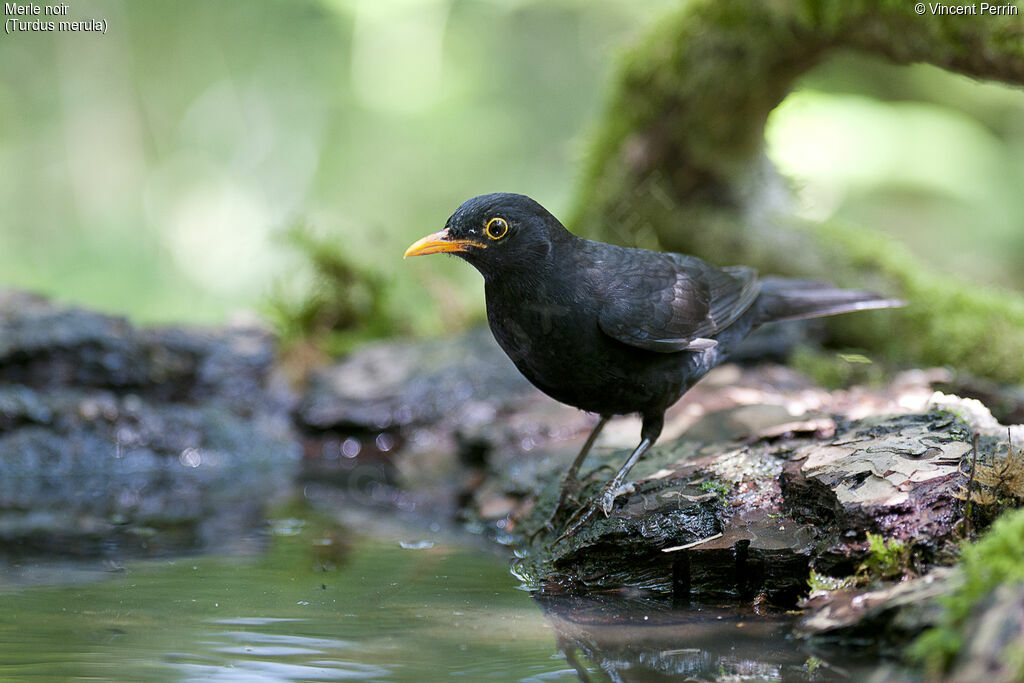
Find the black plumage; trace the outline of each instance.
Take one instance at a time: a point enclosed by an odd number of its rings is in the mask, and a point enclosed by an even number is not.
[[[559,401],[596,413],[601,417],[566,476],[552,522],[575,484],[575,475],[606,420],[614,415],[638,413],[642,418],[641,442],[597,498],[579,509],[562,536],[574,533],[599,507],[608,515],[628,471],[661,434],[665,411],[756,327],[767,322],[897,306],[904,303],[866,292],[836,289],[824,283],[778,278],[758,278],[754,269],[743,267],[716,268],[693,256],[620,247],[576,237],[538,203],[523,195],[499,193],[469,199],[450,217],[444,229],[418,241],[407,250],[406,256],[443,252],[455,254],[475,266],[484,277],[488,322],[497,341],[522,373],[537,387]]]

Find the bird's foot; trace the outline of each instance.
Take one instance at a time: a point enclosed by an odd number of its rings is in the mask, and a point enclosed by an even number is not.
[[[556,540],[556,542],[572,537],[595,513],[599,508],[607,518],[613,509],[615,500],[618,496],[624,493],[632,493],[635,489],[631,483],[614,486],[614,482],[602,488],[602,492],[576,511],[567,523],[566,528]]]
[[[556,508],[545,520],[543,523],[532,531],[527,533],[526,537],[531,544],[537,536],[542,532],[546,531],[550,533],[555,531],[554,522],[557,516],[558,509]]]
[[[632,483],[627,483],[613,488],[610,486],[606,487],[598,496],[597,500],[606,518],[609,516],[614,506],[614,501],[621,495],[625,493],[632,493],[636,490]]]
[[[560,486],[558,499],[554,507],[542,525],[527,535],[527,538],[532,542],[535,537],[542,531],[546,530],[550,532],[555,532],[555,522],[563,510],[567,501],[578,490],[580,485],[578,479],[574,476],[567,474],[563,479]]]
[[[597,509],[593,502],[589,502],[578,509],[574,515],[568,521],[565,530],[555,539],[556,543],[571,537],[587,522]]]

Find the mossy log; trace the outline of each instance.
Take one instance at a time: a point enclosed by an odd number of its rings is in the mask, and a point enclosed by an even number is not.
[[[962,74],[1017,85],[1024,84],[1024,16],[933,16],[929,10],[919,16],[910,2],[875,2],[696,0],[665,18],[622,62],[606,112],[595,131],[576,198],[572,223],[577,231],[604,240],[696,254],[722,265],[744,262],[765,272],[826,279],[846,286],[867,287],[909,300],[907,309],[852,316],[830,323],[833,343],[874,351],[910,364],[949,364],[974,374],[1012,382],[1024,382],[1024,297],[960,282],[924,266],[906,248],[868,229],[833,223],[809,224],[791,216],[788,187],[766,158],[763,131],[769,112],[787,95],[797,78],[837,50],[851,49],[882,56],[898,64],[925,62]]]

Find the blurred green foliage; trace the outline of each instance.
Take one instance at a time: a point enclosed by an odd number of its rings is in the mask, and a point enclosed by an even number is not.
[[[795,349],[789,361],[792,367],[814,379],[816,383],[828,389],[846,388],[854,384],[865,384],[873,386],[881,386],[889,375],[888,368],[859,353],[851,352],[838,352],[806,346],[802,346]]]
[[[975,610],[1001,585],[1024,582],[1024,509],[1005,513],[981,539],[964,547],[960,563],[964,581],[953,593],[941,600],[945,611],[939,625],[927,631],[918,638],[909,652],[911,658],[924,666],[934,676],[944,671],[951,665],[963,646],[970,618]],[[1024,662],[1020,659],[1019,644],[1017,653],[1007,651],[1004,656],[1017,658],[1017,676],[1024,676]]]
[[[277,330],[284,346],[308,340],[328,354],[341,355],[367,339],[405,334],[409,331],[389,307],[388,289],[385,281],[376,271],[349,260],[336,240],[317,235],[303,225],[291,229],[286,235],[286,242],[303,253],[311,262],[313,273],[312,282],[297,293],[289,293],[280,285],[272,292],[265,307],[266,315]]]
[[[766,132],[770,155],[786,175],[793,179],[800,200],[799,213],[814,220],[837,219],[847,224],[868,226],[899,239],[917,256],[940,272],[1019,290],[1024,289],[1024,197],[1018,190],[1024,183],[1024,91],[998,84],[984,83],[927,65],[895,67],[881,59],[847,52],[825,62],[797,83],[797,91],[771,114]]]
[[[480,192],[524,191],[564,217],[578,171],[579,144],[597,115],[618,48],[633,41],[676,1],[492,0],[267,0],[236,2],[96,0],[72,6],[74,14],[108,19],[108,34],[17,34],[0,42],[0,163],[5,214],[0,223],[0,284],[29,288],[148,321],[217,321],[238,308],[270,310],[286,335],[325,321],[328,291],[360,282],[352,296],[371,335],[397,331],[431,335],[480,317],[483,291],[475,272],[452,259],[400,260],[409,242],[438,228],[461,201]],[[1024,288],[1024,195],[1024,93],[923,67],[898,67],[847,54],[818,66],[771,116],[767,132],[771,156],[796,183],[800,213],[868,225],[898,238],[939,273],[967,275],[986,283]],[[324,237],[302,253],[281,237],[297,222]],[[325,283],[327,245],[348,268],[334,286]]]
[[[303,223],[336,240],[349,260],[385,283],[410,327],[422,333],[442,330],[435,297],[442,288],[453,307],[471,310],[483,305],[478,281],[453,262],[401,263],[408,242],[441,226],[453,208],[470,195],[503,189],[530,193],[556,209],[565,203],[573,178],[575,137],[596,112],[610,53],[668,1],[582,0],[496,2],[491,0],[258,0],[243,2],[95,0],[70,6],[73,14],[107,18],[108,34],[17,34],[0,41],[0,163],[5,179],[0,194],[5,210],[0,223],[0,284],[30,288],[148,321],[219,321],[231,310],[257,307],[274,288],[294,293],[314,283],[314,267],[279,238],[292,224]]]

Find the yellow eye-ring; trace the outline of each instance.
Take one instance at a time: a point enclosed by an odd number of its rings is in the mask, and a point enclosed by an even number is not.
[[[488,238],[495,240],[501,239],[507,234],[509,227],[505,219],[498,217],[494,217],[488,221],[485,227],[485,232]]]

